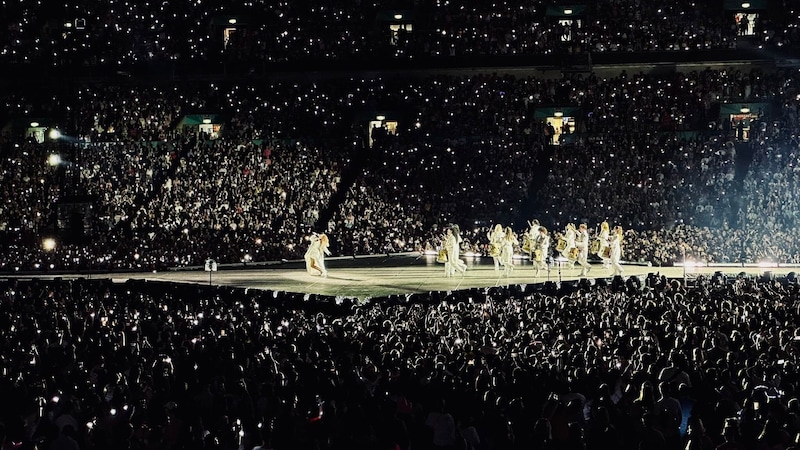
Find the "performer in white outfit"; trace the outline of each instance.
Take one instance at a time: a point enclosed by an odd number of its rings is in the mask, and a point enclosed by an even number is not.
[[[488,232],[487,237],[489,241],[489,255],[493,258],[495,270],[496,272],[500,272],[501,256],[503,241],[505,234],[502,225],[496,224],[493,229]]]
[[[314,275],[317,271],[323,277],[327,277],[327,271],[325,267],[324,259],[325,255],[330,255],[329,244],[329,240],[326,234],[320,234],[314,233],[310,238],[310,244],[304,256],[307,272]]]
[[[451,225],[447,229],[443,244],[444,249],[447,251],[447,260],[445,263],[445,277],[452,277],[457,272],[464,274],[466,270],[466,263],[460,260],[460,244],[462,240],[459,227],[456,225]]]
[[[570,267],[574,267],[574,264],[577,259],[577,253],[574,249],[576,248],[576,232],[575,225],[572,223],[567,224],[563,238],[566,242],[565,248],[561,250],[561,254],[564,258],[568,259],[571,263]]]
[[[528,221],[529,228],[523,235],[523,241],[521,249],[522,252],[527,254],[530,260],[533,261],[534,259],[534,252],[537,247],[537,241],[539,237],[539,231],[540,225],[538,219],[533,219],[532,221]]]
[[[533,265],[536,269],[535,277],[539,275],[541,269],[547,270],[547,265],[546,260],[549,255],[550,238],[545,227],[539,227],[537,239],[536,238],[537,245],[534,251]]]
[[[612,275],[622,275],[624,272],[620,264],[622,253],[622,247],[623,231],[621,226],[615,226],[613,230],[610,232],[609,245],[611,249],[610,254],[610,262],[612,269]]]
[[[610,234],[610,230],[608,222],[603,221],[600,226],[600,231],[598,237],[599,243],[599,247],[597,251],[596,255],[602,259],[603,263],[603,268],[609,268],[611,263],[609,255],[610,255],[610,251],[608,250]]]
[[[510,227],[506,227],[502,243],[502,247],[500,260],[505,269],[505,275],[508,276],[514,267],[513,257],[514,253],[514,247],[519,245],[519,243],[516,235]]]
[[[577,262],[582,267],[581,276],[586,276],[591,269],[591,267],[588,262],[589,244],[589,236],[586,224],[580,224],[577,234],[576,241],[576,245],[578,252]]]

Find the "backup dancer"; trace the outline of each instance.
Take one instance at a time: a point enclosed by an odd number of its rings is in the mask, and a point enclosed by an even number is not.
[[[462,241],[458,225],[452,225],[447,228],[446,234],[443,242],[443,246],[447,253],[447,260],[445,263],[445,277],[450,277],[454,276],[456,272],[463,274],[466,272],[467,265],[459,258],[460,254],[460,245]]]
[[[505,275],[508,276],[514,267],[513,257],[514,253],[514,248],[519,245],[519,243],[516,235],[510,227],[506,227],[503,239],[500,260],[505,269]]]
[[[576,246],[578,250],[577,262],[582,268],[580,276],[586,276],[591,269],[589,262],[588,264],[589,242],[589,236],[586,224],[580,224],[577,234],[576,241]]]
[[[563,257],[571,262],[571,267],[574,267],[575,262],[577,258],[576,244],[576,239],[577,235],[574,223],[568,223],[565,229],[565,233],[562,238],[567,242],[563,249],[560,250],[560,252]]]
[[[489,241],[489,254],[492,258],[494,263],[494,270],[498,272],[500,271],[501,257],[503,242],[505,235],[502,225],[496,224],[492,230],[487,233],[487,237]]]
[[[541,269],[547,270],[547,266],[546,259],[549,255],[550,239],[546,227],[538,227],[538,235],[536,241],[536,247],[534,251],[533,265],[536,270],[534,277],[539,275]]]
[[[622,254],[622,250],[623,230],[621,226],[615,226],[610,235],[609,243],[610,249],[610,262],[612,270],[612,275],[622,275],[624,272],[620,262]]]
[[[603,268],[609,268],[611,264],[610,257],[609,241],[610,235],[610,230],[608,222],[603,221],[600,226],[600,231],[598,237],[599,243],[599,247],[597,251],[596,255],[602,259],[603,263]]]

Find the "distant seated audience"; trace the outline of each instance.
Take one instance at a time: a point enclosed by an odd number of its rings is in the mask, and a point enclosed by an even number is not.
[[[796,71],[705,70],[664,75],[618,73],[614,78],[588,74],[553,79],[502,75],[433,75],[421,78],[376,80],[344,79],[321,84],[290,81],[252,82],[194,82],[177,85],[80,84],[68,89],[52,104],[46,92],[10,92],[2,102],[14,116],[54,114],[75,127],[64,129],[65,137],[40,143],[8,134],[2,139],[3,202],[0,208],[0,235],[5,256],[0,270],[13,272],[73,270],[162,270],[168,267],[201,265],[207,259],[236,264],[301,258],[312,232],[326,232],[334,256],[436,249],[448,222],[461,225],[464,252],[485,253],[487,229],[500,222],[521,234],[533,217],[553,232],[571,223],[587,223],[593,235],[603,220],[626,229],[623,260],[668,265],[688,259],[711,262],[800,262],[800,251],[791,235],[800,214],[794,189],[800,129],[797,112],[800,78]],[[367,104],[396,104],[415,114],[386,118],[377,125],[353,122]],[[717,113],[723,105],[755,104],[746,129]],[[210,110],[227,119],[212,135],[187,125],[188,117],[211,117]],[[554,128],[553,104],[572,105],[571,115]],[[43,240],[53,237],[55,248],[43,248]]]
[[[794,47],[800,43],[798,9],[792,2],[770,2],[766,8],[758,1],[748,8],[724,9],[729,3],[680,0],[647,3],[636,0],[604,0],[586,5],[537,0],[406,2],[393,1],[351,2],[341,0],[300,2],[230,1],[212,0],[178,5],[120,0],[79,2],[71,0],[43,12],[40,5],[22,0],[9,0],[0,12],[6,25],[0,32],[0,62],[20,65],[39,64],[64,68],[109,67],[127,69],[150,64],[241,64],[250,67],[273,63],[300,63],[312,61],[358,62],[374,58],[443,60],[456,57],[524,55],[567,55],[614,52],[699,52],[753,46],[777,49]]]

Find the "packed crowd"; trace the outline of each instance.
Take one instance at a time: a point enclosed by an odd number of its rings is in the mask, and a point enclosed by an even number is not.
[[[463,140],[421,145],[421,148],[403,148],[399,146],[381,150],[389,155],[384,162],[362,172],[339,207],[339,220],[329,226],[330,231],[345,236],[352,243],[352,248],[345,246],[346,251],[354,254],[392,252],[423,249],[432,234],[444,232],[442,218],[448,218],[457,223],[482,228],[486,226],[486,218],[507,222],[518,215],[535,172],[535,154],[520,143],[516,144],[499,139],[485,140]]]
[[[596,227],[603,219],[625,228],[623,259],[661,266],[689,260],[713,262],[800,262],[797,166],[800,153],[800,74],[795,70],[706,70],[666,74],[564,75],[559,78],[481,74],[250,82],[129,83],[70,83],[4,92],[0,104],[10,118],[55,117],[64,137],[39,143],[8,133],[0,139],[0,272],[147,269],[202,265],[207,257],[226,264],[301,258],[312,232],[327,232],[334,255],[430,250],[439,246],[447,223],[461,224],[462,250],[485,254],[486,234],[498,222],[521,233],[535,217],[555,235],[571,222]],[[690,286],[655,275],[568,286],[535,285],[394,296],[365,302],[323,296],[171,284],[80,280],[0,280],[0,448],[92,449],[497,449],[781,449],[800,447],[799,286],[795,279],[699,278]],[[342,61],[378,57],[405,58],[730,49],[739,43],[747,25],[701,1],[602,0],[570,21],[546,13],[551,2],[362,2],[168,2],[92,1],[44,8],[36,2],[9,0],[0,7],[0,63],[38,63],[56,66],[129,66],[144,62],[265,62]],[[793,3],[777,2],[753,24],[752,42],[767,46],[798,45],[800,19]],[[745,135],[720,112],[723,104],[761,104]],[[224,117],[219,139],[182,123],[188,115]],[[549,120],[561,107],[575,112],[558,131]],[[389,33],[389,23],[407,19],[414,27]],[[42,239],[61,234],[65,239],[43,248]],[[381,126],[369,128],[368,121],[385,113]],[[90,205],[75,218],[76,201]]]
[[[41,63],[63,67],[104,65],[122,67],[151,62],[236,62],[259,63],[322,60],[345,61],[364,58],[385,57],[409,59],[485,55],[528,55],[612,52],[711,50],[735,48],[743,27],[756,44],[776,47],[798,45],[800,17],[793,2],[745,12],[756,14],[752,28],[736,19],[735,10],[723,10],[720,4],[678,0],[648,4],[635,0],[605,0],[566,15],[557,2],[508,0],[488,3],[471,1],[423,2],[378,1],[366,2],[225,2],[214,0],[177,5],[153,2],[143,3],[124,0],[68,2],[48,7],[20,0],[12,0],[2,6],[0,17],[7,26],[0,30],[0,63]]]
[[[553,79],[499,75],[434,75],[408,79],[355,79],[326,82],[273,81],[269,83],[189,83],[185,85],[89,84],[67,89],[63,94],[12,92],[3,101],[8,110],[21,117],[49,112],[62,118],[72,139],[37,144],[7,135],[3,141],[4,206],[0,207],[4,251],[14,257],[2,261],[3,270],[159,268],[198,265],[208,257],[226,263],[300,258],[311,231],[326,232],[332,239],[331,251],[340,255],[418,250],[436,247],[447,222],[461,224],[465,249],[483,253],[487,228],[501,222],[521,233],[534,216],[552,231],[561,231],[567,223],[587,223],[592,230],[604,219],[629,231],[624,259],[664,265],[689,257],[707,261],[752,262],[764,259],[787,262],[800,261],[800,252],[790,237],[799,213],[791,199],[800,124],[797,117],[799,77],[794,71],[707,70],[663,75],[620,73],[616,76],[579,75]],[[78,193],[95,201],[86,229],[93,237],[83,245],[64,244],[44,252],[40,239],[58,231],[59,200]],[[742,102],[773,106],[759,107],[745,143],[741,132],[720,117],[720,105]],[[212,112],[226,118],[218,140],[183,125],[185,115]],[[556,143],[553,127],[543,116],[553,105],[570,105],[576,112]],[[370,128],[357,117],[383,110],[394,111],[395,128]],[[61,153],[63,163],[46,165],[52,153]],[[752,162],[743,160],[738,149],[753,152]]]
[[[104,448],[445,449],[640,449],[708,449],[726,443],[746,449],[795,448],[800,430],[797,306],[798,283],[789,281],[701,279],[689,287],[653,274],[642,280],[634,278],[605,285],[558,290],[505,288],[394,296],[363,302],[299,294],[137,282],[120,284],[100,280],[2,281],[0,362],[2,394],[0,441],[18,448]]]
[[[553,231],[562,231],[565,224],[586,222],[594,229],[603,219],[630,229],[625,258],[629,260],[667,264],[689,258],[712,262],[797,261],[800,254],[789,239],[792,221],[783,223],[783,230],[770,230],[768,234],[786,237],[787,244],[763,246],[765,229],[754,229],[753,219],[746,220],[736,212],[741,206],[736,194],[736,142],[741,142],[734,127],[719,118],[717,102],[788,102],[781,111],[795,111],[798,78],[795,74],[708,70],[665,77],[623,74],[611,80],[591,76],[554,80],[475,79],[449,85],[451,93],[478,91],[487,82],[508,101],[490,154],[511,154],[520,142],[526,143],[504,169],[494,166],[499,160],[483,161],[486,141],[464,138],[471,130],[484,128],[482,135],[491,134],[482,113],[465,108],[450,96],[439,101],[459,108],[445,113],[447,127],[406,129],[376,146],[389,146],[379,172],[365,172],[340,209],[339,228],[328,225],[331,232],[349,236],[374,250],[398,250],[398,244],[408,250],[435,247],[442,228],[429,226],[436,216],[462,225],[465,251],[485,252],[485,234],[494,223],[514,223],[519,235],[527,228],[524,222],[534,216]],[[549,136],[544,121],[532,119],[530,105],[581,104],[583,117],[577,117],[575,127],[564,132],[572,138],[548,153]],[[792,152],[796,146],[797,118],[786,112],[774,125],[755,119],[751,125],[752,147],[766,142]],[[516,183],[526,183],[545,175],[547,181],[526,199],[515,197]],[[483,190],[473,190],[469,167],[479,167],[485,181]],[[435,207],[439,185],[456,201]],[[456,154],[460,168],[454,173],[435,171],[450,164]],[[743,198],[759,199],[764,185],[758,183]],[[549,155],[548,174],[537,173],[543,155]],[[440,147],[429,142],[442,136],[453,137]],[[495,214],[483,214],[483,205],[494,202]],[[774,208],[771,212],[791,215],[794,209]],[[514,188],[504,196],[499,188],[508,183]],[[425,145],[420,145],[420,129],[425,132]],[[369,209],[369,214],[359,213],[358,204]],[[416,176],[427,180],[423,183],[413,183]],[[458,152],[459,146],[473,150]]]

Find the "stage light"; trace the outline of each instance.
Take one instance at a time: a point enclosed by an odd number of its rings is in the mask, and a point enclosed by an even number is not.
[[[56,154],[50,154],[48,158],[47,163],[52,167],[54,167],[60,165],[62,161],[60,155]]]
[[[48,135],[50,139],[55,140],[59,139],[61,136],[61,134],[59,130],[54,128],[55,129],[51,129]]]

